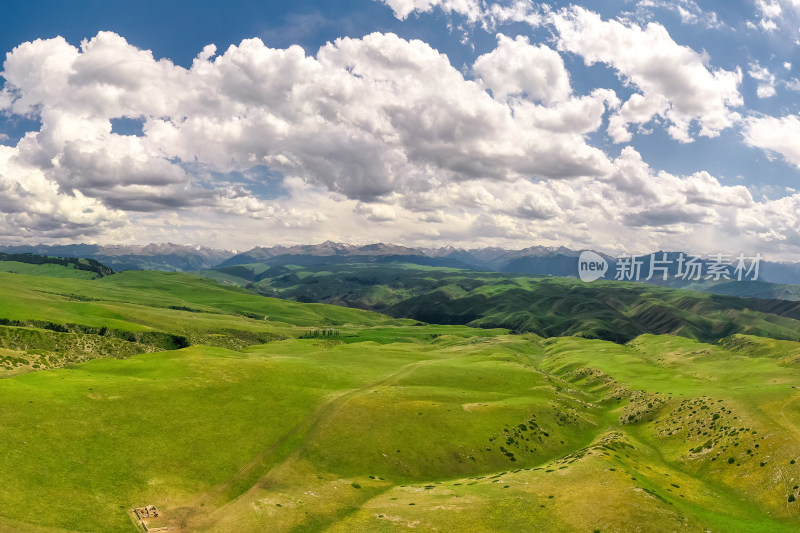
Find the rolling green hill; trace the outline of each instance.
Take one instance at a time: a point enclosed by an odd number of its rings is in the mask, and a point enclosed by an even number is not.
[[[54,277],[61,277],[87,279],[93,279],[104,276],[114,274],[114,270],[92,259],[67,258],[37,255],[28,253],[22,254],[16,254],[0,253],[0,272],[5,272]]]
[[[413,321],[394,320],[376,313],[324,305],[305,305],[257,296],[238,288],[224,287],[211,281],[183,274],[145,271],[131,271],[91,281],[75,279],[0,273],[0,348],[18,350],[33,345],[37,350],[27,351],[25,356],[7,354],[4,366],[0,361],[0,376],[4,367],[10,372],[63,365],[93,358],[95,353],[100,355],[140,353],[174,349],[199,344],[237,349],[303,333],[303,328],[350,325],[407,324]]]
[[[800,300],[800,285],[794,284],[771,283],[762,281],[748,281],[744,282],[730,281],[713,282],[708,280],[700,282],[672,282],[667,286],[692,290],[732,296],[789,300],[796,301]]]
[[[543,338],[531,333],[428,324],[356,309],[267,298],[190,275],[131,271],[90,281],[0,273],[0,522],[0,530],[22,533],[141,532],[132,509],[155,504],[161,515],[146,525],[198,532],[551,531],[632,531],[647,523],[647,531],[791,532],[800,529],[800,394],[800,342],[736,334],[711,345],[675,335],[639,335],[625,344],[578,337]],[[757,312],[741,310],[737,328],[780,328]],[[585,298],[569,284],[550,284],[551,306],[559,312],[557,299]],[[507,292],[503,284],[482,284],[469,291]],[[700,314],[698,309],[674,300],[663,304]]]
[[[479,327],[501,327],[548,337],[570,335],[624,342],[644,333],[671,334],[712,342],[735,333],[746,333],[790,340],[800,340],[800,304],[791,301],[736,297],[665,288],[647,284],[599,281],[589,284],[570,278],[532,277],[410,265],[370,263],[308,267],[289,266],[241,265],[208,271],[204,275],[221,282],[243,286],[255,292],[302,302],[320,302],[378,311],[397,317],[406,317],[432,323],[469,325]]]

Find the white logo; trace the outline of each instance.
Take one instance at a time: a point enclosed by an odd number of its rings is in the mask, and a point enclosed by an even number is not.
[[[591,282],[603,277],[608,269],[608,264],[606,260],[595,252],[586,250],[582,252],[579,258],[578,267],[580,279],[585,282]]]

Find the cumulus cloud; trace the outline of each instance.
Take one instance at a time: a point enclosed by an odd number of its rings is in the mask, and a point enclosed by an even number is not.
[[[457,227],[477,234],[509,239],[523,235],[528,239],[553,239],[552,244],[608,243],[612,242],[640,251],[669,242],[665,236],[674,235],[672,245],[682,249],[689,233],[696,232],[708,238],[707,228],[732,226],[736,213],[754,208],[756,204],[746,187],[724,185],[716,178],[702,171],[684,177],[653,171],[632,147],[626,147],[614,162],[608,174],[594,178],[581,178],[568,182],[557,180],[544,180],[537,182],[519,180],[507,185],[485,180],[476,180],[463,184],[448,184],[434,191],[405,194],[398,202],[404,210],[424,213],[426,222],[444,225],[454,216],[464,221]],[[440,226],[439,231],[445,234],[453,229]],[[701,247],[703,240],[690,243],[696,248]],[[488,221],[497,226],[489,231]]]
[[[756,0],[756,6],[760,19],[759,23],[762,29],[769,31],[777,29],[776,19],[780,17],[782,13],[780,2],[776,0]]]
[[[276,210],[275,206],[268,202],[254,197],[250,191],[241,186],[230,186],[227,190],[219,191],[216,201],[219,211],[225,214],[241,216],[245,216],[256,219],[266,219],[276,215]]]
[[[427,242],[433,245],[443,240],[457,244],[509,245],[522,240],[552,245],[604,247],[608,250],[641,253],[662,248],[708,253],[709,242],[725,242],[727,246],[764,252],[779,252],[796,248],[800,241],[795,225],[797,217],[791,206],[800,203],[800,198],[756,202],[746,187],[739,185],[725,185],[704,170],[683,177],[653,170],[632,147],[626,147],[612,163],[612,169],[605,176],[572,180],[515,181],[507,184],[486,180],[447,184],[435,191],[409,193],[398,198],[394,209],[404,242]],[[772,234],[770,228],[783,228]]]
[[[15,147],[15,156],[21,163],[38,169],[64,193],[94,198],[107,207],[122,210],[144,211],[181,207],[198,203],[205,193],[194,189],[189,176],[177,165],[167,159],[159,147],[142,138],[112,134],[110,118],[170,112],[170,95],[180,92],[183,80],[181,71],[168,61],[155,61],[151,53],[137,49],[115,34],[101,33],[96,38],[82,43],[81,49],[71,46],[61,37],[22,44],[7,55],[3,73],[6,83],[3,92],[7,97],[9,111],[19,115],[35,116],[41,120],[41,129],[24,136]]]
[[[741,73],[711,69],[705,56],[674,42],[663,27],[610,21],[578,8],[549,13],[555,47],[499,34],[496,47],[462,70],[425,42],[379,33],[331,41],[311,56],[300,47],[273,49],[252,38],[219,53],[212,44],[203,49],[188,69],[128,44],[120,35],[104,32],[76,47],[59,38],[23,43],[8,55],[2,74],[7,81],[0,95],[2,112],[37,118],[42,125],[11,146],[0,146],[0,233],[54,238],[104,235],[124,239],[133,225],[150,234],[149,240],[206,242],[218,246],[246,246],[254,240],[308,242],[330,239],[363,242],[382,240],[424,245],[447,241],[457,244],[514,246],[519,240],[574,246],[624,247],[638,252],[667,247],[696,249],[711,240],[739,243],[765,235],[765,219],[786,232],[769,236],[777,248],[800,242],[791,231],[793,199],[781,203],[755,202],[746,187],[727,185],[705,171],[679,176],[653,170],[631,146],[613,160],[586,140],[608,120],[609,135],[623,142],[655,119],[667,123],[675,139],[688,140],[692,124],[709,137],[737,122]],[[753,117],[746,120],[747,143],[779,154],[800,166],[800,154],[785,142],[800,133],[800,119]],[[636,92],[623,103],[612,89],[574,90],[563,54],[578,54],[588,63],[609,64]],[[521,20],[535,11],[527,2],[479,5],[483,20]],[[469,17],[471,3],[411,1],[393,3],[404,15],[443,6]],[[122,116],[142,121],[142,136],[112,133],[112,120]],[[281,195],[263,193],[280,179]],[[248,169],[268,169],[268,177]]]
[[[472,21],[477,21],[481,18],[483,11],[480,0],[384,0],[384,3],[392,9],[396,17],[403,19],[407,18],[413,12],[423,13],[430,12],[435,8],[439,8],[446,12],[456,12],[462,14],[467,17]]]
[[[716,29],[721,28],[725,25],[720,21],[716,12],[709,10],[704,10],[693,0],[640,0],[636,5],[636,15],[637,19],[649,20],[653,18],[655,10],[665,10],[677,13],[683,23],[693,25],[699,24],[709,29]]]
[[[38,168],[27,164],[18,158],[15,149],[5,146],[0,146],[0,233],[30,236],[43,236],[55,238],[72,238],[83,235],[96,235],[108,230],[125,224],[126,218],[122,212],[110,209],[97,200],[84,196],[79,190],[71,194],[66,194]]]
[[[539,105],[524,101],[515,101],[511,103],[515,116],[522,120],[529,121],[536,124],[541,128],[556,133],[570,132],[576,134],[586,134],[596,131],[600,128],[607,109],[617,109],[620,101],[611,89],[596,89],[587,95],[572,97],[549,106]]]
[[[760,98],[768,98],[773,96],[776,94],[775,85],[775,75],[770,72],[766,67],[762,67],[757,61],[750,64],[748,74],[752,78],[758,81],[759,83],[757,87],[757,96]]]
[[[569,75],[559,54],[545,45],[531,45],[527,37],[521,36],[512,39],[502,34],[497,34],[498,46],[491,52],[480,56],[473,65],[473,70],[487,88],[491,89],[496,97],[504,98],[510,95],[520,95],[534,101],[552,102],[566,99],[571,93]]]
[[[531,45],[527,37],[519,36],[513,39],[499,33],[497,47],[492,51],[478,57],[473,66],[473,71],[479,84],[493,93],[495,99],[505,100],[518,120],[554,134],[584,134],[596,131],[601,127],[603,118],[608,108],[618,109],[620,102],[613,90],[607,89],[596,89],[587,95],[577,96],[573,95],[568,72],[559,53],[543,44]]]
[[[492,13],[509,12],[509,3],[492,2],[432,0],[384,0],[401,19],[413,12],[428,12],[438,8],[449,13],[458,13],[471,22],[482,22],[486,29],[502,23],[523,21],[534,27],[546,25],[554,30],[559,49],[582,56],[587,65],[602,63],[615,69],[624,83],[630,84],[640,90],[612,118],[608,133],[617,143],[633,140],[629,125],[644,125],[658,116],[665,121],[671,137],[682,142],[692,142],[691,125],[698,124],[700,136],[713,137],[737,123],[741,117],[734,109],[744,104],[738,88],[742,78],[741,70],[711,69],[708,57],[674,41],[662,24],[650,22],[643,26],[628,20],[603,20],[599,14],[578,6],[553,11],[522,0],[512,3],[514,17],[491,16]],[[500,37],[498,49],[483,58],[476,71],[491,88],[493,83],[503,95],[508,91],[523,91],[533,77],[547,75],[543,70],[549,62],[534,70],[530,63],[537,55],[536,47],[526,48],[524,38],[510,39]],[[703,11],[693,0],[662,2],[658,0],[642,0],[637,5],[640,18],[648,18],[649,11],[658,8],[676,10],[686,24],[703,22],[707,27],[721,27],[715,13]],[[539,50],[538,57],[543,60],[545,53]]]
[[[497,51],[479,66],[491,83],[517,83],[507,91],[520,90],[542,99],[523,121],[515,116],[500,85],[496,99],[452,66],[447,57],[421,41],[408,41],[391,34],[370,34],[361,39],[344,38],[323,46],[315,56],[308,56],[302,48],[271,49],[258,39],[249,39],[217,56],[214,45],[206,46],[188,70],[133,46],[116,33],[102,32],[76,47],[59,38],[22,43],[9,54],[4,64],[2,101],[7,112],[38,118],[42,128],[27,134],[14,148],[14,157],[38,170],[63,193],[96,199],[106,208],[142,212],[207,206],[225,212],[263,217],[271,212],[249,193],[234,194],[185,170],[191,166],[218,172],[242,171],[259,165],[303,179],[354,199],[369,202],[398,190],[430,187],[437,182],[479,179],[513,180],[522,177],[567,178],[604,172],[609,163],[602,151],[588,145],[581,134],[599,125],[608,94],[560,102],[570,94],[569,79],[557,52],[519,40],[500,40]],[[527,51],[526,61],[546,60],[549,64],[535,74],[501,72],[495,60],[515,46]],[[143,120],[143,136],[113,134],[111,121],[122,116]],[[558,122],[570,122],[588,106],[594,106],[593,120],[558,131]]]
[[[458,14],[472,24],[480,23],[485,29],[492,29],[501,24],[511,22],[525,22],[532,25],[538,25],[541,20],[541,16],[539,6],[531,0],[512,0],[501,2],[487,2],[480,0],[378,0],[391,8],[397,18],[403,20],[413,13],[428,13],[437,8],[450,15]]]
[[[788,30],[796,33],[798,29],[797,23],[800,18],[800,0],[755,0],[756,13],[757,19],[757,26],[767,32],[773,32],[779,30]],[[757,27],[751,21],[751,27]]]
[[[800,136],[800,118],[796,115],[787,115],[779,118],[768,116],[754,116],[747,119],[743,134],[746,143],[752,146],[760,148],[769,153],[780,154],[788,163],[800,168],[800,145],[797,141]]]
[[[354,208],[354,212],[359,215],[363,216],[368,220],[374,222],[386,222],[395,220],[397,218],[395,210],[391,205],[381,204],[370,204],[362,202],[358,202]]]
[[[791,228],[794,215],[791,207],[799,200],[755,201],[746,187],[726,185],[705,171],[679,176],[653,170],[632,147],[625,147],[606,175],[594,178],[584,177],[569,181],[556,179],[533,181],[522,178],[506,182],[483,178],[445,183],[433,189],[398,192],[382,203],[359,201],[298,178],[286,178],[289,195],[270,217],[260,218],[244,216],[233,221],[217,215],[190,211],[183,215],[144,213],[134,223],[160,235],[160,240],[188,239],[228,247],[252,242],[245,235],[259,234],[260,242],[320,242],[329,239],[359,243],[381,241],[434,246],[447,242],[464,246],[498,246],[519,247],[520,242],[578,247],[599,247],[609,251],[646,252],[661,248],[678,249],[707,254],[709,242],[722,242],[733,249],[773,252],[796,248],[800,241]],[[780,229],[781,233],[771,233],[770,227]]]
[[[800,194],[795,194],[772,201],[759,203],[752,209],[737,213],[736,224],[742,231],[756,239],[770,250],[781,251],[791,251],[800,244]]]
[[[713,137],[736,123],[741,116],[732,109],[744,103],[738,89],[742,76],[740,71],[730,71],[708,68],[708,57],[674,41],[662,24],[650,23],[644,27],[615,20],[603,20],[598,14],[580,7],[572,7],[552,13],[549,19],[557,32],[559,49],[582,56],[586,64],[604,63],[615,69],[623,81],[641,90],[627,107],[623,106],[609,133],[618,143],[630,140],[630,134],[626,133],[627,123],[643,124],[658,115],[667,121],[669,134],[675,139],[684,142],[692,141],[689,129],[694,122],[700,126],[699,136]]]

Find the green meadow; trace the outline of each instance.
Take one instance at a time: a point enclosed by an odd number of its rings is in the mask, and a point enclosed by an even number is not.
[[[399,318],[411,318],[436,324],[458,324],[484,328],[499,327],[546,336],[578,336],[624,343],[644,333],[675,334],[712,343],[737,332],[788,340],[800,340],[800,305],[789,294],[785,300],[734,297],[687,290],[671,289],[648,284],[599,281],[588,284],[575,279],[544,276],[534,277],[494,272],[483,272],[392,262],[375,261],[367,263],[332,263],[303,266],[290,265],[270,266],[257,263],[208,270],[196,273],[230,286],[241,286],[255,293],[301,302],[326,303],[377,311]]]
[[[37,276],[60,277],[83,279],[95,279],[98,275],[93,272],[71,268],[66,268],[60,265],[52,264],[40,265],[36,265],[14,261],[0,261],[0,272],[5,272],[23,274]]]
[[[0,275],[0,531],[26,533],[143,532],[132,509],[155,504],[162,515],[147,526],[201,532],[595,531],[791,532],[800,530],[800,343],[786,338],[795,320],[734,302],[737,331],[712,342],[650,330],[620,344],[579,335],[545,337],[518,329],[440,325],[339,306],[268,298],[236,286],[183,274],[131,271],[94,279],[52,276],[43,270]],[[722,305],[719,300],[688,301],[685,292],[659,288],[647,296],[680,311]],[[562,283],[563,300],[575,307],[573,287]],[[559,289],[552,283],[546,292],[555,299]],[[764,336],[741,334],[755,328]],[[448,302],[464,297],[456,290]]]

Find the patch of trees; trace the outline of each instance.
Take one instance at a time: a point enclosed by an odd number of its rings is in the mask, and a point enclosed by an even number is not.
[[[16,254],[0,253],[0,261],[12,261],[22,263],[38,265],[53,264],[64,266],[70,268],[96,273],[98,277],[103,277],[108,275],[115,274],[114,270],[93,259],[45,256],[28,253],[22,254]]]
[[[299,337],[299,338],[303,339],[318,338],[323,338],[340,337],[342,333],[338,330],[329,328],[327,329],[317,329],[309,332]]]

